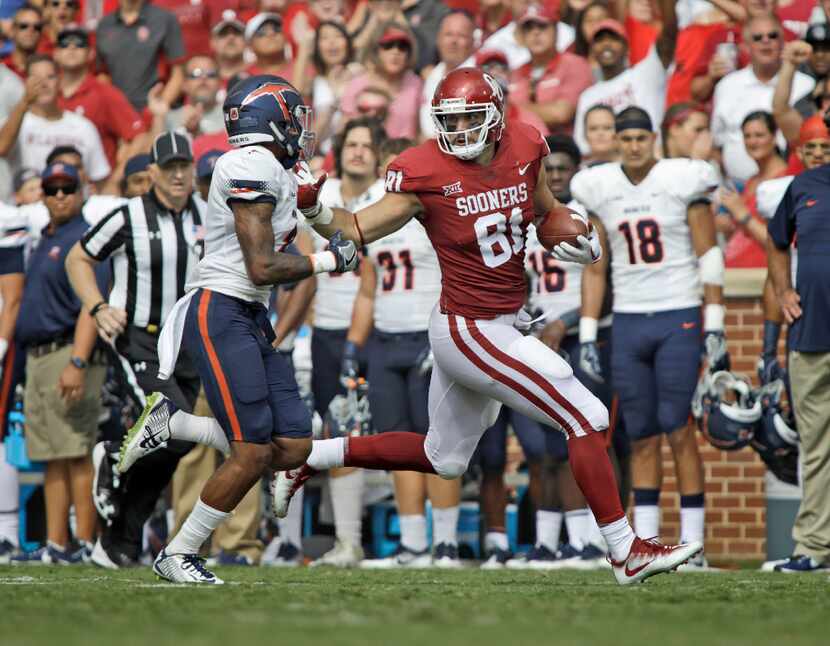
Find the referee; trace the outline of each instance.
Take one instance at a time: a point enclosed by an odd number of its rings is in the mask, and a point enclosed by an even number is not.
[[[152,185],[148,192],[131,200],[105,217],[74,246],[65,263],[70,279],[84,306],[94,317],[100,335],[114,347],[113,356],[130,398],[142,409],[146,392],[161,391],[183,410],[192,411],[200,388],[200,381],[195,368],[186,356],[180,356],[174,375],[166,382],[158,378],[157,336],[174,303],[185,293],[185,283],[200,259],[203,243],[202,214],[192,196],[193,159],[189,143],[182,135],[167,131],[154,140],[149,167]],[[190,442],[170,441],[165,450],[157,451],[135,465],[121,485],[120,502],[95,548],[93,562],[112,569],[135,564],[140,554],[143,525],[153,511],[158,497],[169,482],[180,459],[192,446]],[[108,259],[112,260],[113,284],[108,300],[104,299],[95,281],[94,266]]]

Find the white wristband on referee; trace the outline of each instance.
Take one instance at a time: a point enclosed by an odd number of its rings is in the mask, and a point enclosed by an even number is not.
[[[597,340],[598,326],[598,319],[587,317],[581,317],[579,323],[579,339],[580,343],[594,342]]]
[[[706,304],[704,308],[704,331],[713,331],[718,332],[723,331],[725,319],[725,307],[721,304]]]
[[[335,255],[330,251],[324,251],[308,255],[313,267],[313,274],[334,272],[337,266]]]
[[[332,222],[334,214],[330,207],[318,203],[318,207],[315,215],[309,215],[308,210],[301,210],[306,220],[311,226],[320,225],[326,225]]]

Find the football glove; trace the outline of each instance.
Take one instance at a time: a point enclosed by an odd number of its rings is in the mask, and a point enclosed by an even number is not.
[[[579,364],[580,370],[589,378],[598,383],[604,383],[598,346],[595,341],[580,343]]]
[[[720,371],[728,371],[730,368],[730,360],[725,337],[723,331],[707,331],[704,335],[704,350],[709,372],[714,373]]]
[[[335,273],[343,273],[355,270],[359,263],[359,257],[357,247],[353,241],[343,239],[342,232],[338,230],[329,240],[328,249],[335,257],[336,266],[334,270]]]
[[[601,258],[602,252],[600,242],[597,235],[591,234],[589,238],[583,235],[577,236],[578,248],[566,242],[562,242],[556,245],[550,252],[555,259],[564,262],[571,262],[585,265],[595,263]]]
[[[322,210],[322,206],[319,201],[319,194],[321,189],[327,178],[327,174],[323,174],[316,182],[306,162],[302,161],[295,164],[294,171],[298,181],[297,200],[297,207],[309,223],[313,223],[315,219],[319,216]]]

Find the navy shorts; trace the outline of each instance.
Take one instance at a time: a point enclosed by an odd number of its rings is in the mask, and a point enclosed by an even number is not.
[[[374,331],[367,344],[367,377],[369,385],[368,395],[373,427],[377,432],[402,431],[426,434],[429,428],[428,397],[430,378],[429,374],[423,376],[418,373],[418,360],[429,347],[428,332],[422,332],[393,334]]]
[[[563,443],[566,442],[565,435],[557,430],[550,428],[545,429],[541,424],[503,405],[495,424],[486,430],[479,443],[477,449],[480,463],[483,470],[490,472],[502,472],[506,464],[506,450],[507,428],[510,424],[521,446],[528,462],[536,462],[541,460],[546,450],[546,436],[555,435],[561,436]]]
[[[613,382],[620,399],[620,406],[629,438],[634,441],[683,428],[688,424],[691,402],[698,380],[702,354],[701,308],[693,308],[648,314],[614,314],[612,361]]]
[[[311,436],[311,418],[307,407],[301,399],[291,365],[271,345],[274,335],[264,306],[200,288],[192,298],[186,317],[183,346],[195,362],[212,411],[230,440],[261,444],[270,442],[273,437],[302,438]]]
[[[324,419],[329,405],[334,397],[339,394],[346,395],[346,389],[340,382],[340,375],[344,345],[348,334],[348,330],[330,330],[315,327],[312,331],[311,342],[311,359],[312,363],[311,382],[311,387],[314,400],[314,410]],[[361,372],[365,377],[364,351],[357,354],[361,364]]]

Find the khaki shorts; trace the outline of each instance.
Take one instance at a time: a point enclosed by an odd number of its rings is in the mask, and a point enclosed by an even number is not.
[[[24,410],[26,420],[25,429],[28,456],[31,460],[44,461],[89,455],[97,437],[99,416],[101,411],[101,390],[105,379],[106,367],[102,365],[90,365],[86,370],[84,398],[69,408],[59,395],[57,386],[60,375],[69,363],[72,353],[72,346],[70,345],[41,357],[27,356]]]

